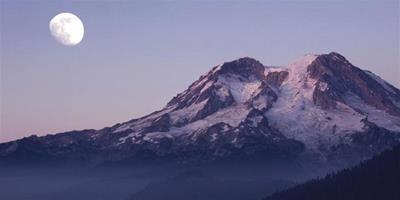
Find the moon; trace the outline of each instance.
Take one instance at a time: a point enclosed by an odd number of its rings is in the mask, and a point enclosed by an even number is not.
[[[71,13],[61,13],[52,18],[49,24],[49,28],[52,36],[59,42],[64,45],[69,46],[73,46],[78,44],[82,41],[84,34],[84,27],[82,21],[75,15]]]

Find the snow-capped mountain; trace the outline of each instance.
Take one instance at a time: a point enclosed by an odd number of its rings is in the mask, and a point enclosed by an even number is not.
[[[371,72],[362,70],[354,66],[342,56],[337,53],[319,55],[306,55],[293,63],[283,67],[266,67],[258,61],[247,57],[218,65],[197,80],[184,91],[176,96],[162,109],[146,116],[99,130],[76,131],[41,137],[34,136],[11,142],[0,144],[0,160],[19,160],[23,159],[40,160],[88,160],[96,162],[130,160],[139,160],[144,158],[177,160],[181,161],[235,159],[287,159],[309,157],[321,161],[350,160],[366,158],[400,142],[400,90],[391,85]]]

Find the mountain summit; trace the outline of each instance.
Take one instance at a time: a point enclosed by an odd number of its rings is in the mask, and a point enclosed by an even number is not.
[[[320,55],[308,54],[287,66],[279,67],[266,67],[257,60],[247,57],[217,65],[192,84],[184,91],[176,96],[162,109],[145,116],[99,130],[74,131],[41,137],[33,136],[6,143],[0,144],[0,160],[11,161],[28,160],[36,161],[45,160],[80,160],[99,163],[107,161],[139,160],[146,158],[179,161],[209,161],[231,159],[249,159],[258,160],[311,158],[319,162],[352,162],[369,157],[400,142],[400,90],[396,88],[371,72],[362,70],[352,65],[348,60],[338,53],[331,53]]]

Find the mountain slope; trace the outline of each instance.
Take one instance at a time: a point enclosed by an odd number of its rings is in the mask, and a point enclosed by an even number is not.
[[[336,174],[328,175],[324,179],[310,181],[283,192],[277,193],[265,199],[266,200],[318,200],[322,199],[327,200],[335,200],[339,199],[346,200],[354,199],[373,200],[385,199],[386,200],[395,200],[400,199],[400,192],[399,188],[400,182],[400,146],[397,146],[393,149],[385,152],[353,168],[341,171]]]
[[[307,55],[285,67],[265,67],[257,60],[246,57],[216,66],[175,97],[162,109],[146,116],[99,130],[76,131],[42,137],[30,137],[0,145],[0,161],[13,162],[29,159],[34,161],[53,160],[74,160],[98,163],[128,160],[135,161],[144,160],[163,160],[183,162],[191,162],[232,159],[261,160],[285,160],[298,159],[323,163],[327,161],[341,164],[367,158],[398,143],[400,136],[400,91],[371,72],[364,71],[354,66],[342,56],[336,53],[319,55]]]

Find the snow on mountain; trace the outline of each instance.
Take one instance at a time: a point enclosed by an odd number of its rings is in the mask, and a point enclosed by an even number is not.
[[[324,91],[329,89],[328,83],[324,82],[317,84],[318,80],[311,77],[307,68],[319,55],[308,54],[285,67],[273,68],[264,68],[264,77],[260,78],[253,76],[246,77],[236,73],[218,73],[225,65],[218,65],[209,74],[205,75],[180,96],[190,96],[193,102],[197,96],[190,93],[200,91],[200,95],[211,89],[215,89],[215,93],[222,102],[230,97],[234,99],[234,103],[228,107],[211,114],[202,119],[196,120],[183,126],[184,121],[190,121],[206,106],[208,99],[174,110],[171,106],[160,112],[169,114],[171,125],[179,124],[170,130],[162,132],[146,133],[146,138],[161,137],[165,135],[169,137],[191,134],[201,129],[206,129],[218,123],[224,123],[232,127],[236,127],[246,119],[247,115],[251,109],[263,110],[266,106],[269,96],[255,97],[261,92],[262,84],[268,82],[268,75],[285,72],[289,74],[279,87],[271,87],[271,92],[277,96],[273,106],[264,113],[271,126],[277,129],[286,137],[300,141],[306,145],[310,150],[317,151],[323,147],[336,145],[342,142],[348,136],[356,132],[361,132],[365,129],[363,120],[368,119],[379,126],[395,132],[400,132],[400,123],[399,118],[373,107],[350,95],[346,96],[347,103],[337,102],[335,109],[323,109],[314,103],[313,96],[315,90]],[[383,87],[387,88],[392,94],[394,90],[378,77],[374,77]],[[133,134],[120,139],[125,140],[138,134],[141,130],[132,129]],[[130,125],[134,128],[140,127],[140,121]],[[254,100],[252,106],[247,105],[250,100]],[[333,55],[334,60],[340,59],[337,55]],[[118,128],[115,132],[122,130]]]
[[[15,154],[22,154],[21,144],[40,145],[42,149],[51,148],[59,150],[55,156],[64,155],[74,157],[73,153],[91,151],[96,155],[96,159],[105,160],[119,160],[150,152],[153,156],[160,157],[172,155],[181,159],[209,159],[213,160],[224,157],[245,157],[257,155],[267,157],[296,157],[309,153],[318,154],[321,160],[337,159],[338,152],[345,151],[356,159],[376,153],[400,141],[400,91],[371,72],[360,70],[338,53],[319,55],[307,54],[291,64],[280,67],[266,67],[257,60],[247,57],[217,65],[192,84],[184,91],[176,96],[162,109],[146,116],[99,130],[88,130],[79,135],[75,132],[37,138],[27,138],[0,145],[0,155],[11,157]],[[107,157],[98,159],[98,151],[107,153]],[[27,150],[23,150],[24,156]]]
[[[286,137],[295,139],[304,143],[311,149],[316,150],[322,146],[327,144],[329,145],[338,144],[343,135],[350,134],[358,131],[362,131],[364,125],[362,122],[363,116],[347,105],[340,103],[336,109],[322,109],[313,103],[313,94],[317,86],[316,84],[317,80],[310,77],[307,68],[318,56],[309,54],[291,64],[283,69],[289,71],[289,77],[283,83],[279,89],[277,101],[270,110],[265,113],[267,117],[270,121],[272,126],[278,128]],[[316,89],[326,90],[328,86],[325,82],[324,86]]]
[[[353,137],[358,133],[372,133],[372,124],[395,134],[400,132],[400,118],[392,113],[387,112],[387,105],[399,106],[398,90],[371,72],[365,72],[373,79],[368,79],[363,73],[359,73],[359,69],[353,66],[343,57],[335,52],[327,55],[319,55],[307,54],[289,65],[281,67],[264,67],[256,60],[249,58],[243,58],[232,62],[219,65],[201,78],[185,91],[175,98],[181,101],[173,101],[160,113],[168,113],[172,127],[167,131],[145,133],[147,141],[157,142],[160,138],[189,136],[193,140],[198,138],[199,133],[204,134],[209,128],[220,123],[226,125],[220,132],[211,134],[210,143],[215,142],[219,136],[226,134],[245,122],[253,122],[252,126],[257,127],[259,122],[264,119],[269,130],[281,134],[280,138],[291,139],[305,144],[305,152],[317,155],[319,159],[326,160],[331,153],[331,149],[344,145],[353,145]],[[363,100],[363,94],[355,94],[365,85],[373,87],[368,92],[373,93],[382,90],[389,95],[390,102],[385,103],[384,108],[374,105],[375,101],[384,98],[377,95],[370,95],[372,100],[368,101]],[[197,114],[203,111],[209,100],[215,94],[218,101],[212,103],[216,109],[206,108],[210,112],[204,118],[196,119]],[[235,136],[225,142],[238,146],[239,137]],[[353,79],[359,81],[346,85],[341,85],[334,82],[336,78],[343,82],[349,82]],[[254,118],[247,116],[253,110],[261,111],[261,115]],[[132,136],[144,133],[139,130],[120,140],[124,141]],[[341,77],[343,72],[338,72],[335,70],[341,70],[352,75],[349,77]],[[197,99],[204,99],[200,103]],[[193,102],[188,106],[186,102]],[[241,63],[236,65],[231,63]],[[182,102],[186,106],[181,106]]]
[[[130,138],[134,138],[144,133],[141,125],[150,126],[161,115],[167,114],[169,119],[168,123],[172,126],[168,131],[158,131],[146,133],[146,138],[151,139],[155,137],[159,138],[164,134],[170,136],[180,136],[184,134],[189,135],[194,133],[202,129],[206,129],[218,123],[223,123],[232,127],[236,127],[245,119],[250,110],[246,104],[256,92],[261,92],[260,88],[262,80],[255,75],[251,74],[247,77],[231,69],[238,70],[241,65],[235,67],[233,63],[232,69],[227,67],[227,65],[218,65],[210,72],[203,76],[185,91],[178,95],[159,113],[146,117],[142,120],[136,121],[132,123],[125,124],[114,131],[116,133],[129,129],[133,132],[126,137],[121,138],[121,142]],[[238,62],[253,62],[260,69],[264,70],[264,67],[259,62],[249,58],[243,58]],[[208,113],[203,117],[198,113]]]

